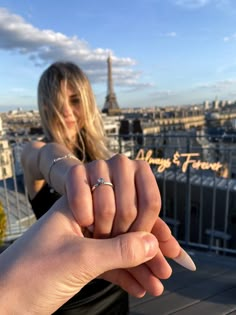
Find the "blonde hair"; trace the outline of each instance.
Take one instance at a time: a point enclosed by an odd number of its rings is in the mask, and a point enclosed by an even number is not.
[[[72,62],[56,62],[44,71],[39,81],[38,88],[38,104],[43,130],[48,141],[63,144],[70,150],[75,153],[79,151],[82,156],[81,160],[85,161],[87,155],[91,160],[100,159],[106,159],[111,155],[106,145],[106,139],[101,116],[96,104],[94,95],[89,80],[80,68]],[[65,87],[68,87],[80,97],[79,111],[80,115],[79,120],[77,117],[77,127],[78,139],[73,140],[69,137],[63,117],[61,113],[61,109],[66,102]],[[82,121],[82,127],[80,127]]]

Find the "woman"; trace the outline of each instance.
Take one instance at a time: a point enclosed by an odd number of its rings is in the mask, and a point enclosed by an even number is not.
[[[95,238],[105,238],[115,236],[128,231],[144,231],[151,232],[156,223],[161,205],[159,192],[155,178],[146,162],[140,161],[132,161],[121,155],[112,156],[107,147],[101,117],[95,102],[94,96],[88,79],[77,65],[67,62],[55,62],[41,76],[38,87],[38,105],[45,136],[45,141],[32,142],[26,145],[22,154],[22,163],[24,171],[24,176],[32,208],[37,218],[42,217],[61,195],[66,195],[70,207],[77,222],[83,229],[85,235],[89,235]],[[97,314],[122,315],[128,313],[128,295],[120,287],[132,294],[138,295],[132,289],[132,282],[138,285],[141,295],[147,291],[156,295],[161,293],[163,289],[161,282],[157,285],[155,281],[145,281],[145,277],[166,278],[170,276],[172,270],[160,251],[149,263],[125,272],[122,277],[115,271],[104,275],[102,279],[92,281],[54,314]],[[172,257],[178,256],[180,246],[175,242],[174,249],[171,253]]]

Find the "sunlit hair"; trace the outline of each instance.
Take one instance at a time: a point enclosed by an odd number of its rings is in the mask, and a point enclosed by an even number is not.
[[[103,159],[108,158],[110,154],[106,146],[106,139],[101,116],[96,104],[94,96],[89,80],[80,68],[76,65],[70,62],[56,62],[44,71],[39,81],[38,88],[38,106],[42,125],[46,138],[51,142],[55,142],[66,145],[68,149],[75,153],[78,149],[81,153],[82,161],[86,161],[86,154],[93,160],[96,159]],[[74,140],[70,138],[67,129],[62,113],[63,106],[66,101],[66,89],[67,87],[79,96],[79,117],[77,117],[77,121],[78,139]]]

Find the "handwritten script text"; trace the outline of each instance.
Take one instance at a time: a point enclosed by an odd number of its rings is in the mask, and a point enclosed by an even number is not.
[[[147,161],[150,165],[155,165],[157,166],[157,170],[159,173],[163,172],[167,169],[174,165],[181,167],[182,172],[186,172],[189,166],[190,166],[194,169],[199,170],[211,170],[215,172],[220,171],[218,170],[224,166],[219,162],[211,162],[203,161],[197,158],[201,155],[198,153],[179,153],[177,150],[174,154],[172,158],[161,158],[153,157],[153,150],[149,150],[145,153],[144,149],[140,149],[137,154],[136,158],[134,159],[139,160],[143,160]]]

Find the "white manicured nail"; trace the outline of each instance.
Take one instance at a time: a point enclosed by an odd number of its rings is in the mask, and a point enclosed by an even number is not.
[[[187,269],[191,270],[192,271],[196,271],[196,266],[192,259],[187,253],[186,251],[181,248],[181,251],[178,257],[172,259],[175,261],[175,262],[184,267]]]

